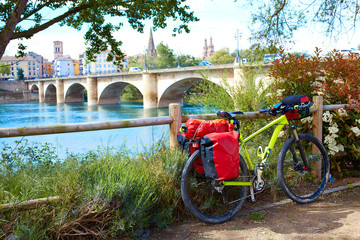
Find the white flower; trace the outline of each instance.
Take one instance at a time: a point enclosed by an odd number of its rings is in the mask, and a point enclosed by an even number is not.
[[[311,86],[314,87],[321,87],[322,84],[319,82],[316,81],[312,83]]]
[[[311,116],[309,116],[300,120],[302,124],[311,123],[312,123],[313,117]]]
[[[357,127],[353,127],[349,129],[354,133],[356,137],[360,136],[360,129]]]
[[[323,96],[325,94],[323,92],[319,91],[317,92],[318,96]]]
[[[336,134],[333,134],[325,136],[324,141],[324,143],[329,144],[327,145],[332,146],[336,145],[336,141],[335,138],[339,136]]]
[[[278,137],[282,137],[285,136],[285,131],[281,130],[283,131],[280,131]]]
[[[267,97],[272,97],[273,95],[273,93],[268,93],[264,96]]]
[[[278,89],[277,92],[277,96],[282,96],[282,93],[286,90],[284,89]]]
[[[334,83],[344,84],[344,81],[339,79],[337,80],[335,80]]]
[[[337,127],[329,127],[328,129],[331,134],[337,133],[339,130]]]
[[[355,121],[359,124],[360,124],[360,119],[356,119]]]
[[[331,123],[332,121],[333,116],[332,115],[328,110],[327,112],[323,113],[323,118],[322,118],[324,122],[328,122]]]
[[[340,117],[344,117],[348,116],[347,111],[345,109],[341,108],[337,110],[339,111],[338,112]]]
[[[325,77],[321,76],[323,77],[319,77],[318,80],[319,81],[325,81]]]

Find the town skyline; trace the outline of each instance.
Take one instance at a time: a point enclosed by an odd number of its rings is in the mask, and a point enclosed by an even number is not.
[[[158,30],[153,32],[154,41],[156,46],[161,42],[168,45],[170,49],[173,49],[175,54],[187,54],[197,57],[201,57],[205,38],[212,37],[216,52],[223,48],[229,48],[230,52],[236,51],[235,32],[239,29],[243,36],[239,45],[239,49],[248,49],[251,45],[249,40],[251,33],[249,28],[251,24],[251,12],[240,3],[232,0],[215,0],[211,1],[205,0],[190,0],[185,2],[200,20],[199,22],[190,23],[191,32],[189,34],[185,33],[172,37],[172,29],[177,26],[181,22],[168,22],[167,28]],[[68,27],[61,27],[57,25],[36,34],[32,39],[22,41],[27,47],[27,51],[35,52],[43,56],[50,61],[53,60],[53,41],[62,41],[64,44],[64,55],[69,55],[74,59],[78,59],[79,54],[85,51],[86,47],[84,43],[83,36],[86,30],[77,31]],[[360,38],[360,33],[354,32],[342,37],[336,42],[335,41],[329,42],[327,38],[321,34],[321,27],[312,25],[309,28],[301,29],[294,34],[294,44],[288,47],[289,51],[304,51],[313,52],[317,46],[326,51],[332,51],[334,48],[341,49],[353,47],[357,47],[359,43],[356,39]],[[150,21],[146,21],[144,33],[139,33],[129,27],[129,24],[125,23],[123,28],[114,34],[116,38],[123,41],[122,49],[127,56],[145,53],[149,37]],[[12,41],[7,48],[4,55],[11,56],[16,54],[18,41]]]

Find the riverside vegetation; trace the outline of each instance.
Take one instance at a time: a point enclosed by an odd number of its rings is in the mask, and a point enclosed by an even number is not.
[[[48,144],[41,146],[29,146],[22,140],[15,150],[5,146],[2,150],[0,166],[0,202],[4,204],[52,196],[60,196],[60,201],[29,211],[21,211],[13,210],[0,212],[0,238],[11,237],[18,239],[51,239],[79,237],[106,238],[116,238],[124,236],[140,237],[148,235],[150,226],[166,227],[179,214],[183,212],[180,190],[180,176],[186,157],[179,151],[169,149],[160,143],[140,153],[135,154],[125,147],[120,149],[101,149],[93,150],[85,154],[68,154],[67,158],[63,160],[57,158],[53,148]]]

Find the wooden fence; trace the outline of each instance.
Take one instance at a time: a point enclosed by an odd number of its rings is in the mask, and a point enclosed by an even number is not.
[[[181,108],[180,104],[169,104],[169,116],[148,118],[110,121],[105,122],[85,123],[54,125],[29,127],[11,128],[4,128],[0,129],[0,138],[40,135],[65,133],[102,130],[124,128],[149,126],[169,124],[170,130],[170,147],[174,148],[178,147],[177,135],[182,123],[186,122],[187,119],[191,118],[211,120],[218,118],[215,114],[181,115]],[[310,111],[312,112],[313,116],[312,128],[313,130],[313,135],[322,141],[322,116],[324,111],[330,111],[346,107],[346,104],[334,105],[323,105],[323,96],[317,96],[313,98],[314,104]],[[21,203],[15,203],[0,205],[0,211],[6,211],[13,208],[22,209],[32,209],[52,201],[57,201],[60,197],[49,197],[51,198],[37,199]],[[262,114],[258,112],[245,112],[246,113],[237,116],[238,119],[247,119],[266,118],[273,117],[268,114]]]
[[[76,132],[90,131],[114,129],[161,125],[169,124],[170,128],[170,146],[173,148],[178,147],[177,136],[181,123],[185,123],[188,118],[207,119],[209,120],[218,118],[215,114],[181,115],[181,108],[180,104],[169,104],[169,116],[122,120],[108,121],[104,122],[84,123],[50,125],[26,127],[0,128],[0,138],[16,137],[38,135],[54,134]],[[311,109],[313,116],[313,135],[322,141],[322,117],[323,111],[328,111],[346,107],[345,104],[335,105],[323,105],[323,100],[322,96],[317,96],[313,98],[314,105]],[[245,112],[244,114],[238,115],[238,119],[247,119],[266,118],[273,117],[268,114],[262,114],[258,112]]]

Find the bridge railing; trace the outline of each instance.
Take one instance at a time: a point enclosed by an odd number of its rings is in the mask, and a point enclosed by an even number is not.
[[[101,122],[83,123],[63,124],[25,127],[1,128],[0,131],[0,138],[27,136],[53,134],[102,130],[138,127],[160,125],[164,125],[168,124],[170,128],[170,147],[174,148],[178,146],[177,135],[182,123],[186,122],[186,120],[190,118],[203,119],[215,119],[217,118],[216,114],[181,115],[181,108],[180,104],[169,104],[169,116],[147,118],[131,119],[120,120]],[[323,99],[320,95],[314,98],[315,106],[310,110],[313,114],[313,124],[312,122],[313,135],[322,141],[322,117],[323,111],[328,111],[346,107],[345,104],[335,105],[327,105],[323,106]],[[238,116],[239,119],[248,119],[265,118],[272,117],[269,115],[265,115],[258,112],[246,112],[243,114]]]

